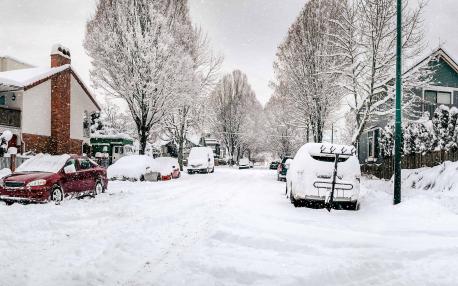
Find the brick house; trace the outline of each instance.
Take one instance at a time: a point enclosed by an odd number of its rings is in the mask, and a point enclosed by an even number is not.
[[[54,154],[72,153],[77,154],[83,153],[83,147],[90,147],[90,139],[89,122],[91,113],[101,110],[94,97],[71,66],[71,60],[70,51],[61,45],[54,45],[51,52],[49,68],[34,67],[11,57],[0,57],[0,131],[9,130],[13,132],[14,136],[9,146],[17,147],[21,153],[32,151]]]
[[[419,68],[427,66],[431,71],[431,78],[428,85],[423,87],[419,87],[414,90],[415,95],[421,99],[421,104],[415,105],[415,110],[417,114],[423,114],[428,113],[431,119],[437,107],[441,105],[458,107],[458,63],[442,48],[437,48],[432,54],[420,61],[410,69],[403,74],[414,72]],[[360,163],[378,163],[382,161],[380,147],[380,141],[381,131],[393,118],[386,116],[382,118],[377,118],[371,121],[368,128],[363,132],[358,143],[358,150]],[[418,119],[418,115],[408,114],[402,115],[412,120]],[[388,104],[394,104],[392,101]]]

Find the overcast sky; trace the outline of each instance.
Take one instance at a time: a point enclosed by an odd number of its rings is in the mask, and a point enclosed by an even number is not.
[[[207,31],[215,49],[223,53],[225,57],[223,72],[239,69],[245,72],[259,99],[264,104],[272,94],[268,84],[273,75],[272,66],[277,46],[286,35],[288,28],[298,14],[306,0],[190,0],[193,21]],[[85,81],[89,83],[89,60],[82,46],[86,20],[94,11],[96,0],[0,0],[0,54],[10,55],[35,65],[42,66],[49,66],[49,55],[51,47],[54,43],[62,43],[72,51],[72,64]],[[427,40],[431,49],[438,46],[440,40],[453,58],[458,59],[458,0],[431,0],[425,14],[425,27]]]

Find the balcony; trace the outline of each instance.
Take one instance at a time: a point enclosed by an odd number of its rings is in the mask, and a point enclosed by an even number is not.
[[[0,107],[0,125],[12,127],[16,128],[20,128],[21,126],[21,112],[20,110],[10,109],[4,107]]]

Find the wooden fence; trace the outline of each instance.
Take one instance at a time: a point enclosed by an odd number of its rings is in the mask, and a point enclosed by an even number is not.
[[[415,154],[402,156],[402,160],[401,163],[402,169],[415,169],[425,167],[433,167],[441,164],[446,161],[450,161],[454,162],[458,161],[458,151],[436,151],[423,154]],[[388,157],[383,159],[379,159],[377,162],[371,163],[362,164],[361,169],[362,173],[366,175],[372,175],[378,178],[387,179],[391,179],[394,173],[394,157]]]

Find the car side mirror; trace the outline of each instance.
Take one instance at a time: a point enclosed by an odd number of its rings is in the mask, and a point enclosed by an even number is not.
[[[65,166],[64,169],[64,173],[67,174],[76,173],[76,169],[74,165],[72,163],[71,165]]]

